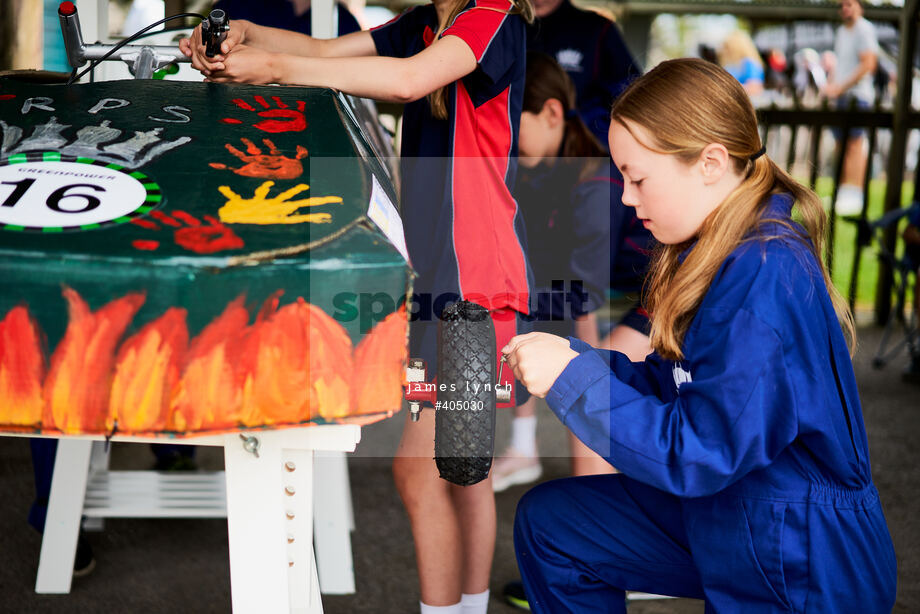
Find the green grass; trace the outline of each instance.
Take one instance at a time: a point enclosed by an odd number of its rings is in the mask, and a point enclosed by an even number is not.
[[[845,298],[848,296],[852,271],[853,259],[855,254],[856,226],[848,221],[837,219],[835,226],[835,238],[832,277],[832,281]],[[876,245],[873,243],[863,249],[858,276],[856,300],[856,312],[871,311],[874,305],[879,268]],[[870,182],[868,200],[868,219],[871,220],[883,215],[886,183],[883,179],[875,179]],[[828,204],[833,190],[833,182],[831,177],[819,177],[816,184],[816,191]],[[909,204],[914,193],[913,182],[904,182],[902,192],[902,206]]]

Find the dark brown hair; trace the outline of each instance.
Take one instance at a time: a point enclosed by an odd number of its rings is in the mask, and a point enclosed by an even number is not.
[[[565,116],[565,128],[562,147],[560,155],[567,163],[581,163],[585,167],[580,174],[580,179],[585,179],[596,170],[601,158],[607,158],[607,151],[590,131],[578,115],[576,109],[576,91],[571,79],[562,67],[550,56],[543,53],[531,51],[527,55],[526,82],[523,100],[523,111],[536,114],[541,112],[547,100],[554,99],[561,103]]]

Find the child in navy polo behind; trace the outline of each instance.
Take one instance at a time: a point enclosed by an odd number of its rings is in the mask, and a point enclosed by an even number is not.
[[[531,277],[523,245],[523,220],[510,190],[515,178],[518,136],[525,71],[525,23],[533,19],[531,0],[435,0],[433,4],[415,6],[378,28],[327,40],[255,25],[244,20],[234,21],[218,56],[207,58],[198,29],[179,45],[197,69],[213,82],[282,83],[330,87],[354,95],[405,103],[401,144],[401,207],[410,259],[417,273],[414,292],[421,305],[431,305],[434,313],[422,311],[410,329],[410,355],[427,360],[430,378],[437,369],[437,320],[449,299],[468,298],[492,311],[498,349],[516,333],[517,313],[527,312]],[[393,466],[396,483],[412,524],[420,583],[422,612],[477,614],[486,612],[490,572],[496,535],[496,515],[491,479],[463,488],[440,479],[434,460],[434,411],[423,411],[418,423],[407,420]],[[502,384],[514,381],[506,369]]]
[[[504,350],[515,373],[534,395],[543,397],[566,426],[620,470],[622,474],[566,478],[537,486],[521,499],[515,521],[515,546],[530,606],[534,612],[625,612],[625,590],[705,599],[708,612],[891,612],[896,597],[896,557],[870,468],[867,440],[846,335],[854,332],[851,314],[831,283],[822,259],[826,216],[819,199],[765,157],[752,104],[740,84],[723,69],[697,58],[664,62],[634,83],[614,104],[610,134],[611,153],[624,178],[623,198],[663,246],[654,256],[645,298],[650,317],[653,353],[642,362],[631,362],[622,354],[597,350],[579,341],[540,333],[517,336]]]
[[[574,5],[571,0],[534,0],[536,19],[527,28],[527,51],[542,52],[554,58],[572,79],[575,88],[578,113],[587,127],[606,148],[607,132],[609,126],[609,111],[615,98],[643,71],[627,46],[622,33],[616,24],[596,10],[585,10]]]

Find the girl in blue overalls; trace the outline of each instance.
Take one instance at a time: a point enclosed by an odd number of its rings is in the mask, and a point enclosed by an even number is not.
[[[516,376],[537,396],[543,396],[564,424],[621,470],[623,474],[563,479],[536,487],[520,501],[515,524],[515,546],[531,607],[538,612],[623,612],[625,589],[705,599],[708,611],[753,614],[761,612],[890,612],[895,600],[896,559],[876,488],[872,483],[865,430],[845,334],[853,334],[852,317],[830,282],[822,260],[825,214],[818,199],[764,156],[753,108],[742,87],[725,70],[701,60],[685,59],[662,63],[630,87],[613,106],[610,151],[625,180],[623,198],[663,246],[654,258],[646,293],[654,354],[635,364],[619,353],[598,351],[581,342],[538,333],[518,336],[505,348]]]
[[[520,170],[514,193],[525,218],[529,259],[534,272],[536,290],[532,296],[530,317],[535,330],[564,336],[573,335],[593,345],[601,344],[595,312],[605,304],[608,287],[621,293],[638,293],[647,269],[652,237],[637,219],[634,210],[621,202],[622,178],[605,151],[576,111],[576,93],[572,80],[556,60],[546,54],[530,51],[528,55],[519,152]],[[494,460],[492,472],[493,488],[497,493],[511,486],[536,480],[543,470],[536,446],[536,398],[531,398],[513,410],[510,445]],[[634,308],[626,313],[604,344],[640,361],[650,352],[647,317],[641,309]],[[613,467],[569,433],[573,475],[583,475],[613,472]]]
[[[198,30],[180,45],[195,67],[215,82],[282,83],[331,87],[355,95],[405,103],[401,144],[401,211],[410,258],[416,273],[410,353],[428,362],[429,378],[436,373],[437,318],[448,303],[463,298],[479,303],[494,313],[497,347],[503,347],[516,332],[516,313],[528,311],[530,275],[523,247],[523,221],[509,189],[513,184],[525,70],[525,23],[534,17],[530,0],[435,0],[433,4],[415,6],[381,27],[324,41],[231,18],[231,28],[218,56],[207,58]],[[463,488],[441,480],[434,462],[434,410],[422,412],[419,422],[407,421],[393,467],[397,487],[408,511],[415,540],[423,612],[485,614],[489,579],[496,533],[495,505],[490,479]]]

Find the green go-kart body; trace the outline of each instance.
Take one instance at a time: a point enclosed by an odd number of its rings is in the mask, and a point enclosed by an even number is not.
[[[0,430],[29,432],[150,434],[170,436],[318,422],[373,421],[400,409],[406,354],[407,318],[404,305],[413,284],[395,204],[394,180],[363,102],[326,89],[151,81],[122,81],[74,85],[40,85],[2,78],[0,94]]]

